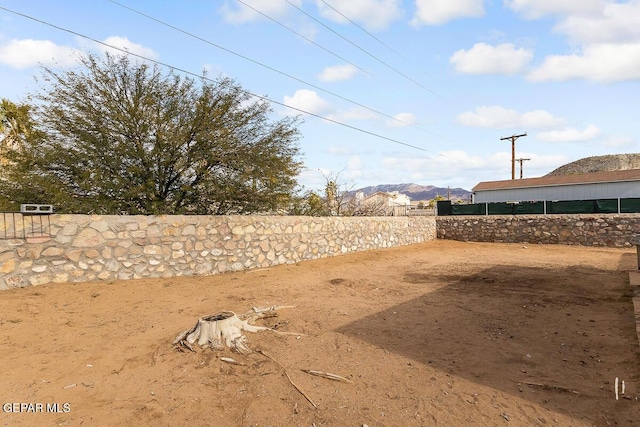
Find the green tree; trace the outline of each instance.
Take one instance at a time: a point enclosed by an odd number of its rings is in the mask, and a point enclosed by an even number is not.
[[[35,131],[35,124],[32,118],[31,111],[31,107],[27,104],[16,104],[4,98],[0,100],[0,162],[6,159],[7,151],[19,150],[23,150],[27,139],[30,138]]]
[[[435,198],[430,200],[429,203],[428,207],[432,207],[436,206],[437,202],[439,201],[446,200],[445,197],[438,195],[437,194]]]
[[[288,212],[291,215],[318,216],[327,216],[328,213],[325,201],[322,196],[318,194],[318,192],[312,190],[310,191],[302,192],[294,199]]]
[[[37,113],[38,123],[46,133],[46,138],[35,138],[16,160],[18,173],[23,173],[22,188],[10,195],[14,200],[22,199],[20,190],[27,187],[40,189],[42,198],[55,205],[56,211],[79,212],[145,214],[215,214],[273,212],[289,205],[302,164],[299,160],[297,118],[270,121],[271,107],[267,102],[254,99],[231,79],[223,78],[212,81],[204,76],[200,81],[160,71],[159,67],[129,60],[126,56],[88,56],[81,57],[82,67],[60,72],[45,68],[42,76],[47,87],[35,97],[39,102]]]
[[[300,191],[294,202],[292,203],[288,212],[292,215],[325,216],[379,216],[389,215],[389,209],[386,203],[386,199],[380,198],[365,199],[364,197],[360,198],[353,189],[354,185],[349,186],[341,181],[340,176],[341,171],[337,173],[332,173],[324,175],[325,182],[324,190]]]
[[[39,188],[22,188],[25,179],[24,172],[30,169],[30,163],[20,164],[16,163],[17,158],[23,154],[32,141],[42,137],[42,133],[37,130],[36,124],[32,116],[32,107],[27,104],[16,104],[3,98],[0,102],[0,211],[16,211],[19,207],[19,203],[13,200],[10,194],[18,194],[34,203],[38,202],[40,194]]]

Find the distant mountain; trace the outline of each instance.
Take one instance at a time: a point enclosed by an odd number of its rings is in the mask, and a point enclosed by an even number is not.
[[[464,200],[469,200],[471,192],[460,188],[451,188],[451,189],[427,185],[429,186],[424,186],[412,183],[406,184],[386,184],[361,188],[353,191],[353,193],[359,192],[363,192],[365,197],[379,191],[384,192],[390,192],[397,191],[410,197],[412,201],[421,201],[434,199],[437,196],[441,196],[447,198],[448,193],[450,193],[450,197],[453,201],[461,199]]]
[[[564,165],[544,176],[554,176],[587,173],[635,169],[640,169],[640,154],[635,153],[623,154],[596,156],[584,158]]]

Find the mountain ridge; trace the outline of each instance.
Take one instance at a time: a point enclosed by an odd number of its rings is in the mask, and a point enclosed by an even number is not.
[[[636,169],[640,169],[640,153],[627,153],[586,157],[566,164],[559,167],[544,176],[554,176],[596,172]],[[402,183],[400,184],[382,184],[373,186],[369,186],[350,191],[353,194],[360,192],[364,193],[365,197],[379,191],[384,192],[390,192],[397,191],[410,197],[412,201],[425,201],[434,199],[437,196],[445,197],[449,194],[452,201],[462,200],[468,201],[472,193],[470,191],[460,188],[450,188],[438,187],[431,185],[421,185],[413,183]]]
[[[571,162],[559,167],[546,175],[544,176],[555,176],[597,172],[614,171],[636,169],[640,169],[640,153],[629,153],[627,154],[619,154],[596,156],[587,157]]]
[[[362,192],[366,197],[379,191],[384,192],[390,192],[397,191],[410,197],[412,201],[424,201],[433,199],[437,196],[447,197],[450,193],[450,199],[454,201],[459,200],[469,200],[471,192],[461,188],[448,188],[438,187],[431,185],[421,185],[413,183],[402,183],[400,184],[382,184],[360,188],[351,192],[353,193]]]

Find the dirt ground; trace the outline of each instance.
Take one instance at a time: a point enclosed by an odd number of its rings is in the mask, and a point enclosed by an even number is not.
[[[635,249],[611,249],[540,245],[467,243],[441,240],[407,247],[361,253],[260,270],[205,277],[137,280],[105,283],[79,283],[0,291],[1,426],[25,425],[276,426],[531,426],[628,426],[640,424],[640,354],[627,271],[636,269]],[[225,351],[179,352],[170,344],[179,332],[192,326],[200,316],[228,310],[242,313],[255,306],[296,305],[280,311],[280,316],[256,322],[297,334],[247,333],[251,348],[265,351],[244,356]],[[303,369],[333,373],[350,379],[350,384],[307,374]],[[614,379],[625,380],[625,395],[615,400]],[[232,357],[242,365],[227,364],[219,357]],[[32,403],[22,408],[11,403]]]

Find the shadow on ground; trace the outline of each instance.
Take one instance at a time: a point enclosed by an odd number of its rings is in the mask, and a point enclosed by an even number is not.
[[[619,264],[619,270],[638,270],[638,259],[636,253],[623,253],[621,257]]]
[[[583,266],[563,268],[536,268],[505,265],[490,268],[468,276],[434,275],[421,271],[404,272],[404,282],[416,284],[439,285],[439,289],[407,302],[341,327],[338,332],[357,338],[439,370],[528,400],[536,404],[597,425],[635,425],[640,418],[640,405],[636,398],[639,394],[640,376],[640,361],[627,271],[614,272]],[[616,402],[612,385],[616,376],[626,379],[626,398]],[[598,419],[584,420],[584,412],[601,414]],[[630,259],[620,259],[620,264],[630,264]]]

